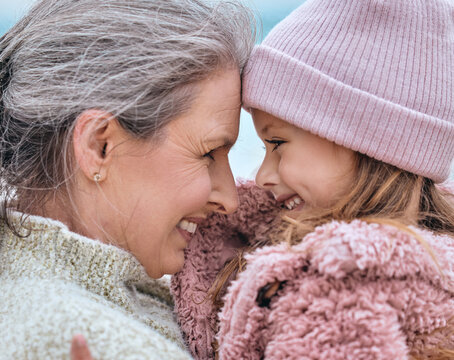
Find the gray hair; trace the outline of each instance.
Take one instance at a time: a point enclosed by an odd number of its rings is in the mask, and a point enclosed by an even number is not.
[[[42,194],[57,190],[68,182],[68,155],[73,127],[76,119],[83,111],[91,108],[100,109],[113,115],[127,132],[138,138],[154,136],[167,124],[190,107],[194,94],[191,84],[204,79],[221,66],[235,66],[242,70],[252,49],[255,38],[254,15],[238,1],[217,1],[211,4],[201,0],[40,0],[28,14],[0,39],[0,179],[5,199],[11,199],[16,193],[23,211],[35,205]],[[5,201],[3,216],[8,207]]]

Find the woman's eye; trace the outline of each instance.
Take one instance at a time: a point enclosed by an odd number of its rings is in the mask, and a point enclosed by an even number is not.
[[[215,150],[212,150],[203,155],[203,157],[207,157],[212,160],[214,161],[215,160],[213,155],[214,151]]]
[[[273,145],[273,147],[272,151],[273,151],[277,150],[279,146],[287,142],[282,140],[277,140],[273,139],[269,140],[265,139],[266,142]]]

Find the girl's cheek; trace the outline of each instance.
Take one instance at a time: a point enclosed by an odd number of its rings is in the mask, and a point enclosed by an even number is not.
[[[287,156],[283,153],[280,160],[278,170],[279,168],[279,174],[282,180],[288,185],[294,184],[298,184],[304,177],[304,171],[300,165],[298,160]]]

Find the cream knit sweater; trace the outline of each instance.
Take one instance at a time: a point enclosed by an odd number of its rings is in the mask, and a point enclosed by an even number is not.
[[[0,359],[69,359],[71,337],[77,333],[86,335],[94,359],[189,359],[177,324],[174,319],[172,299],[166,281],[149,279],[144,269],[132,255],[118,248],[100,243],[71,232],[60,222],[31,216],[27,222],[33,229],[28,237],[22,238],[15,236],[4,224],[0,223]]]

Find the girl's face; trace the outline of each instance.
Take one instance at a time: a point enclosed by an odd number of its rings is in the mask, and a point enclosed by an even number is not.
[[[265,144],[266,154],[255,180],[259,186],[272,192],[277,201],[290,211],[296,211],[310,214],[311,209],[323,209],[329,207],[341,196],[345,193],[353,180],[354,158],[354,152],[302,129],[260,110],[253,109],[252,114],[257,134]]]

